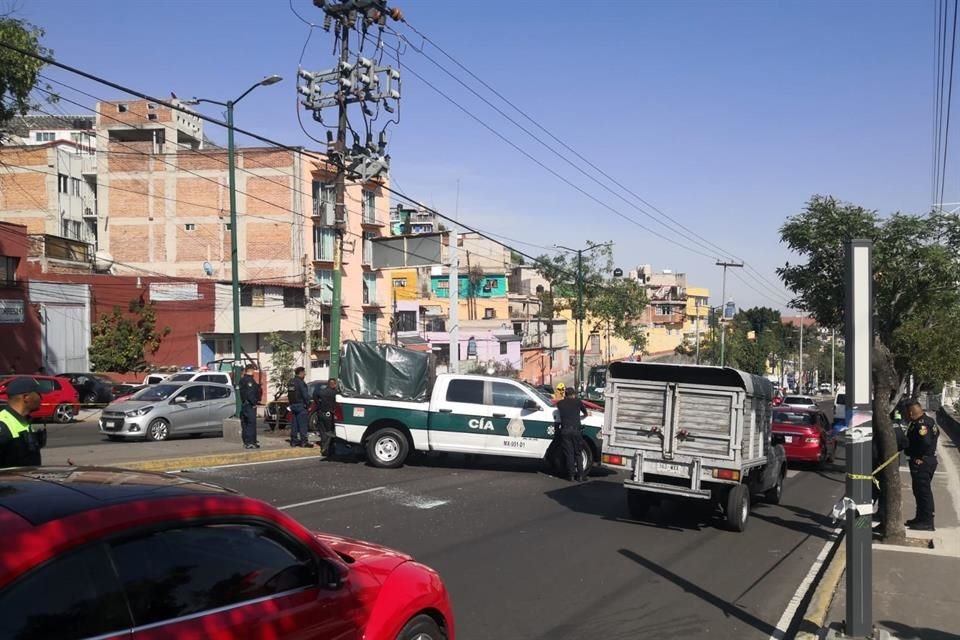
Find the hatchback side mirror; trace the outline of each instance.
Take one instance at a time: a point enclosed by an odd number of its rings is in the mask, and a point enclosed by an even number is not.
[[[178,404],[186,403],[189,400],[184,396],[178,396],[173,399],[173,403]]]

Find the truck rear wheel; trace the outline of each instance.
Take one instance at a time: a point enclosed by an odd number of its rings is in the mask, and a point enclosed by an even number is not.
[[[733,531],[740,532],[745,530],[749,518],[750,506],[750,494],[749,487],[744,484],[739,484],[731,488],[727,495],[725,510],[725,520],[727,527]]]
[[[366,449],[369,463],[374,467],[383,468],[397,468],[402,466],[409,454],[409,443],[404,433],[399,429],[392,427],[384,427],[369,436],[366,442]]]
[[[764,493],[764,500],[770,504],[778,505],[781,501],[783,489],[785,469],[782,469],[778,476],[776,484]]]

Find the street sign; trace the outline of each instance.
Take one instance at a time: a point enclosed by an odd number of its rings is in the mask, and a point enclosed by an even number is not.
[[[0,324],[19,324],[24,322],[25,318],[25,308],[23,300],[0,299]]]

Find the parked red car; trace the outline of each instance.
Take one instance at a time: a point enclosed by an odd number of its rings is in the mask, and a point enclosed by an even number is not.
[[[32,377],[39,383],[41,395],[41,406],[30,415],[35,420],[47,421],[51,419],[60,424],[69,423],[78,414],[80,407],[78,392],[67,379],[50,376],[33,375]],[[14,376],[2,376],[0,380],[0,402],[6,403],[7,397],[6,385]]]
[[[772,419],[772,433],[783,436],[785,453],[788,461],[796,461],[815,462],[821,464],[832,461],[837,447],[830,422],[822,412],[809,409],[782,407],[774,409]]]
[[[169,475],[79,467],[45,467],[0,471],[0,527],[5,539],[0,548],[0,638],[47,640],[95,637],[112,640],[267,638],[386,640],[454,640],[454,622],[447,592],[438,574],[406,555],[373,544],[311,532],[275,507],[222,488]]]

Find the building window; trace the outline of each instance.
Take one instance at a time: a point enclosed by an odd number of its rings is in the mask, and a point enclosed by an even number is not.
[[[232,229],[232,224],[230,223],[226,223],[225,222],[224,227],[226,231],[231,231]]]
[[[148,103],[147,105],[147,109],[150,110],[156,110],[157,106],[155,103]]]
[[[81,193],[81,182],[79,178],[71,178],[70,183],[71,195],[80,197]]]
[[[588,351],[595,354],[600,352],[600,338],[599,334],[591,334],[589,338],[589,344]]]
[[[376,195],[374,191],[370,190],[362,190],[362,222],[371,224],[376,223]]]
[[[147,116],[148,120],[153,121],[157,121],[158,117],[156,113],[149,113],[151,114],[147,114]]]
[[[377,300],[377,296],[376,273],[366,272],[363,275],[363,304],[376,304]]]
[[[363,232],[363,264],[368,265],[372,265],[373,263],[372,257],[373,251],[373,246],[372,239],[378,236],[372,232]]]
[[[246,285],[240,285],[240,305],[248,307],[263,307],[265,303],[264,289],[262,286]]]
[[[58,174],[58,191],[65,194],[68,193],[69,187],[69,181],[68,176],[62,174]]]
[[[82,227],[81,222],[77,221],[71,221],[72,230],[72,234],[74,238],[79,240],[81,239]]]
[[[326,183],[315,180],[312,184],[313,190],[314,212],[314,216],[321,218],[321,225],[333,226],[335,219],[335,186],[331,183]]]
[[[494,308],[485,308],[484,311],[484,319],[495,319],[496,317],[496,313]]]
[[[425,323],[425,329],[429,332],[446,332],[445,318],[435,316],[426,318]]]
[[[318,298],[322,304],[331,304],[333,299],[333,271],[329,269],[316,269],[315,276],[317,290],[314,296]]]
[[[184,226],[185,231],[193,231],[196,229],[196,225],[193,223],[185,223]]]
[[[393,287],[398,288],[406,288],[407,284],[407,278],[393,278],[392,283]]]
[[[363,314],[363,341],[367,343],[377,343],[377,314]]]
[[[0,256],[0,286],[12,286],[16,281],[16,275],[19,259],[14,257],[6,256]]]
[[[657,315],[665,315],[669,316],[672,312],[672,308],[671,305],[657,305],[656,309]]]
[[[445,280],[437,280],[437,287],[438,291],[448,292],[449,288],[449,280],[443,279]]]
[[[503,355],[507,355],[508,351],[508,343],[504,341],[501,341],[499,346],[500,348],[500,354]]]
[[[283,304],[285,308],[305,308],[305,300],[304,291],[299,288],[283,287]]]
[[[416,311],[407,311],[397,311],[395,317],[395,324],[397,332],[415,332],[417,329]]]
[[[124,113],[128,111],[128,105],[124,103],[122,103],[117,105],[117,112],[120,113]]]
[[[334,228],[318,226],[315,225],[313,229],[314,243],[314,260],[321,261],[333,261],[334,257],[334,249],[336,238],[336,232]]]
[[[49,142],[55,140],[55,132],[35,132],[34,137],[35,141],[40,142]]]

